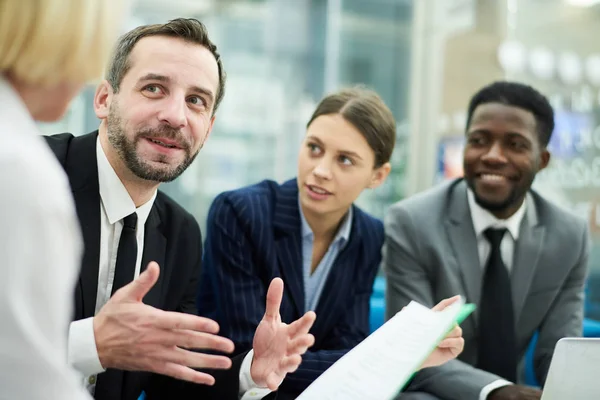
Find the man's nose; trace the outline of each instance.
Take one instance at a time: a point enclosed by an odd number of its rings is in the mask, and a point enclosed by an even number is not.
[[[503,163],[507,161],[500,143],[495,142],[484,155],[482,158],[486,161],[499,163]]]
[[[187,125],[186,111],[187,107],[185,100],[181,100],[173,97],[168,99],[167,101],[163,103],[163,106],[159,114],[159,118],[160,122],[166,123],[173,128],[180,129]]]

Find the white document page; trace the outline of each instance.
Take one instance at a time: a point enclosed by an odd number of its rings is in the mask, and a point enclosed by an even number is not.
[[[457,316],[464,302],[461,298],[441,312],[435,312],[413,301],[406,307],[339,360],[327,370],[300,395],[297,400],[386,400],[393,398],[419,368],[432,351],[453,327]]]

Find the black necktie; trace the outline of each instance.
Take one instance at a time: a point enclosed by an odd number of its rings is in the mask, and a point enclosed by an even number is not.
[[[137,214],[134,212],[123,219],[123,227],[119,241],[115,269],[114,279],[112,289],[111,296],[119,289],[132,281],[134,277],[137,254],[136,225],[137,223]]]
[[[137,243],[136,234],[137,214],[134,212],[123,219],[123,227],[119,241],[111,297],[120,288],[131,282],[134,278],[137,255]],[[123,382],[123,371],[113,369],[109,368],[103,373],[97,375],[95,387],[94,398],[98,400],[113,399],[120,395]]]
[[[491,246],[491,252],[485,269],[479,310],[478,363],[477,367],[500,376],[512,382],[516,382],[516,370],[517,366],[516,353],[515,323],[514,319],[510,277],[507,269],[501,257],[500,245],[507,229],[495,229],[489,228],[484,233]]]

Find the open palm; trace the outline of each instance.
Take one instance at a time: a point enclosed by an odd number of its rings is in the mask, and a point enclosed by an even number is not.
[[[254,355],[251,370],[252,379],[259,387],[268,387],[272,390],[276,390],[287,374],[296,370],[302,361],[301,355],[314,343],[314,336],[308,333],[316,318],[315,312],[307,312],[304,316],[290,324],[282,323],[279,311],[283,294],[283,281],[279,278],[274,278],[270,285],[267,294],[265,315],[257,327],[253,342]]]

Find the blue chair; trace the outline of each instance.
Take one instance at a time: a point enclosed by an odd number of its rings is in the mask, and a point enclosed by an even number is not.
[[[385,319],[385,278],[382,276],[377,276],[374,283],[372,296],[370,300],[370,332],[372,333],[377,329],[384,323]]]
[[[370,300],[370,331],[371,333],[378,329],[384,323],[385,317],[385,298],[376,298],[372,297]]]
[[[384,298],[385,296],[385,292],[386,284],[385,277],[381,276],[377,276],[375,279],[373,287],[373,297]]]
[[[596,338],[600,337],[600,321],[598,321],[590,319],[584,319],[583,328],[583,336],[585,337],[589,337]]]
[[[535,350],[537,342],[538,333],[536,332],[532,338],[525,355],[525,384],[529,386],[539,387],[539,383],[535,375],[533,360]]]

